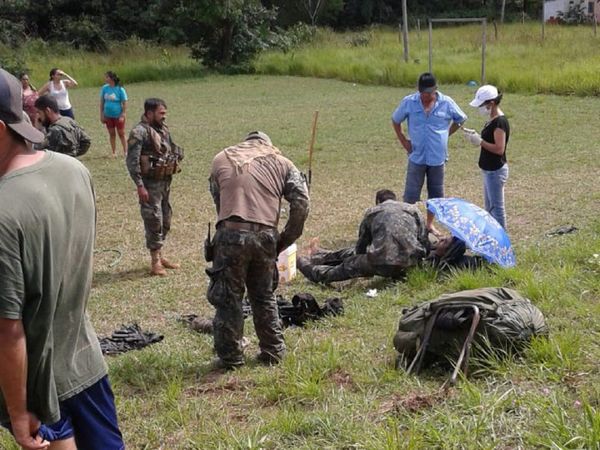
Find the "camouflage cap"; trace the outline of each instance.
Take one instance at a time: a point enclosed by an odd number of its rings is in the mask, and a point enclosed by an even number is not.
[[[12,75],[3,69],[0,69],[0,119],[10,128],[25,139],[33,143],[41,143],[44,139],[44,134],[32,126],[24,117],[22,98],[22,87],[20,82]]]
[[[272,144],[270,137],[265,133],[261,131],[253,131],[249,133],[248,134],[244,140],[246,141],[248,140],[257,139],[262,140],[269,145],[273,145]]]

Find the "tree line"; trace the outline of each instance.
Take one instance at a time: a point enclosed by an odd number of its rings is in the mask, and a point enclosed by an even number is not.
[[[96,51],[105,51],[111,42],[135,37],[163,44],[189,46],[193,56],[209,67],[234,67],[242,65],[254,54],[264,48],[292,46],[310,37],[310,27],[327,26],[337,29],[351,29],[376,24],[398,24],[402,16],[402,0],[81,0],[0,0],[0,49],[15,49],[28,39],[36,38],[53,42],[64,42],[73,47]],[[409,23],[414,23],[416,18],[437,17],[481,17],[498,18],[503,3],[507,19],[524,16],[538,17],[543,0],[407,0]]]

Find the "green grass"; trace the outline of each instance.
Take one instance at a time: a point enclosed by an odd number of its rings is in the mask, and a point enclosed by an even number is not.
[[[544,41],[539,23],[509,24],[499,26],[497,40],[491,23],[487,30],[487,82],[497,85],[509,92],[515,92],[600,95],[600,80],[597,75],[600,70],[600,37],[595,37],[590,26],[567,27],[563,26],[546,26]],[[426,27],[419,33],[413,30],[409,34],[410,58],[407,64],[403,59],[403,47],[396,30],[376,28],[361,32],[334,33],[329,30],[319,30],[313,44],[285,53],[272,51],[262,54],[255,63],[256,72],[267,74],[283,74],[337,79],[366,84],[397,86],[414,86],[419,74],[428,70],[428,32]],[[465,84],[470,80],[481,81],[481,25],[474,25],[448,28],[436,23],[433,32],[433,70],[442,84]]]
[[[132,38],[126,41],[111,43],[109,50],[105,52],[97,53],[74,49],[63,44],[49,43],[39,40],[28,41],[18,52],[20,57],[29,71],[31,81],[38,89],[47,81],[50,69],[57,67],[62,69],[76,79],[81,87],[101,86],[104,82],[104,73],[109,70],[115,71],[125,85],[145,81],[166,81],[204,76],[204,71],[198,62],[190,58],[188,49],[184,47],[160,46]],[[8,50],[0,47],[0,54]]]
[[[345,315],[285,331],[288,354],[281,365],[268,369],[252,362],[258,343],[250,320],[246,324],[248,366],[225,376],[211,371],[212,338],[188,331],[175,321],[179,314],[196,312],[210,317],[212,309],[205,299],[207,281],[200,252],[207,221],[214,220],[214,210],[207,187],[210,160],[222,148],[237,141],[248,131],[261,128],[302,170],[306,168],[313,110],[321,111],[314,157],[311,213],[300,246],[316,235],[327,248],[354,241],[364,209],[372,204],[375,190],[386,187],[402,193],[406,160],[389,123],[392,110],[411,89],[360,85],[331,80],[262,76],[210,77],[194,80],[127,85],[130,101],[128,128],[134,125],[146,96],[164,97],[169,105],[169,123],[175,140],[186,149],[185,168],[172,185],[174,221],[165,252],[184,266],[164,280],[146,276],[150,257],[145,249],[135,190],[122,161],[110,159],[107,136],[98,119],[98,88],[82,88],[71,92],[76,115],[93,137],[93,148],[81,159],[93,173],[98,201],[97,249],[119,249],[124,255],[116,267],[110,267],[116,256],[109,252],[98,253],[89,312],[99,334],[104,335],[135,319],[142,327],[165,335],[165,340],[144,350],[108,358],[121,423],[129,449],[461,449],[596,449],[600,443],[600,257],[600,236],[597,144],[600,134],[589,112],[600,109],[600,99],[508,93],[503,102],[513,128],[508,151],[511,174],[506,188],[509,230],[517,252],[518,267],[504,270],[499,268],[439,276],[431,270],[413,269],[405,283],[389,283],[381,279],[355,281],[338,284],[335,289],[317,286],[300,279],[282,288],[282,295],[311,291],[320,301],[340,295],[345,303]],[[394,369],[393,335],[403,307],[449,292],[484,286],[510,286],[525,294],[544,312],[551,330],[549,340],[536,340],[523,357],[508,361],[493,359],[449,392],[439,392],[445,374],[426,372],[416,378]],[[459,136],[450,138],[450,160],[447,167],[446,193],[482,204],[481,184],[476,151]],[[464,106],[474,91],[464,86],[448,86],[442,90]],[[579,232],[549,239],[544,233],[564,223],[578,226]],[[11,437],[0,431],[0,448],[12,450]],[[470,128],[481,128],[482,118],[469,118]],[[381,292],[375,300],[364,295],[370,287]]]

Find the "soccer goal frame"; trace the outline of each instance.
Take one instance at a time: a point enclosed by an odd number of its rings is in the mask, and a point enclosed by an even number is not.
[[[432,40],[433,23],[481,23],[482,31],[482,37],[481,46],[482,50],[481,63],[481,85],[485,84],[486,76],[486,52],[487,30],[487,18],[428,18],[429,38],[429,72],[433,74],[433,57]]]

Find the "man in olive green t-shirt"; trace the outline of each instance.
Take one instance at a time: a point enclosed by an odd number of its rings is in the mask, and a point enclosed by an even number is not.
[[[86,315],[86,308],[92,280],[92,263],[95,232],[95,199],[90,175],[86,168],[75,159],[60,154],[32,150],[31,144],[42,141],[43,135],[23,120],[20,82],[0,68],[0,389],[0,423],[11,431],[18,444],[27,449],[64,448],[119,450],[124,447],[117,423],[113,397],[107,378],[107,370],[96,335]]]

